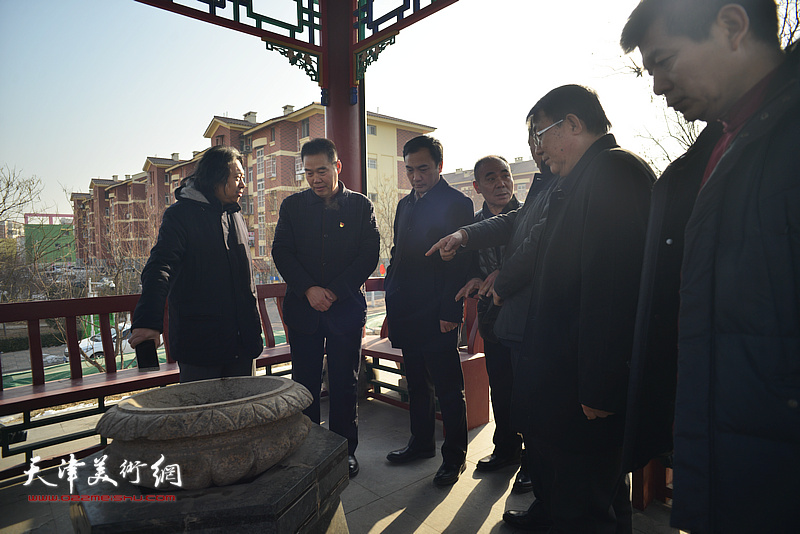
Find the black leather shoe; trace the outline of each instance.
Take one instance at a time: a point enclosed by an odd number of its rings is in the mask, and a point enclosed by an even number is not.
[[[514,483],[512,487],[512,492],[516,494],[522,494],[530,492],[533,490],[532,481],[529,475],[521,468],[516,475]]]
[[[433,478],[433,483],[439,486],[451,486],[455,484],[461,474],[467,468],[467,464],[443,464],[436,473]]]
[[[408,446],[391,452],[387,454],[387,460],[394,463],[402,464],[421,458],[433,458],[436,454],[436,450],[434,449],[428,451],[412,449]]]
[[[497,455],[493,453],[477,462],[476,469],[477,471],[488,472],[495,471],[504,467],[512,465],[520,465],[520,460],[519,453],[508,455]]]
[[[458,465],[443,463],[434,477],[433,481],[438,486],[449,486],[455,483],[459,479],[460,474],[464,472],[466,467],[464,462]]]
[[[360,469],[359,464],[357,460],[354,455],[349,455],[348,460],[349,478],[353,478],[358,474]]]
[[[518,510],[508,510],[503,515],[503,521],[513,527],[521,530],[546,532],[552,526],[552,522],[549,518],[547,513],[544,509],[544,505],[536,499],[528,509],[524,511]]]

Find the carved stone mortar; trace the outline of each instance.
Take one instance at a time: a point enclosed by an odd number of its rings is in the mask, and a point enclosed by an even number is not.
[[[181,489],[193,489],[230,485],[259,475],[296,450],[308,434],[311,422],[301,411],[312,403],[312,397],[306,387],[279,376],[225,378],[187,383],[143,392],[124,400],[104,414],[97,425],[98,434],[114,440],[103,452],[108,456],[106,468],[110,476],[118,475],[124,461],[148,464],[139,470],[139,485],[160,490],[175,490],[177,480],[174,475],[157,483],[152,467],[164,456],[159,468],[178,465]],[[136,474],[130,473],[125,480],[133,481]]]

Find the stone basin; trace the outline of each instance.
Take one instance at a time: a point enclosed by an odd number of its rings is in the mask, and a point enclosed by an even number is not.
[[[146,391],[125,399],[105,413],[97,425],[98,434],[113,440],[104,452],[107,456],[105,467],[111,478],[118,477],[123,462],[147,464],[138,469],[139,486],[168,491],[230,485],[259,475],[296,450],[308,435],[311,422],[301,411],[312,403],[312,396],[305,387],[282,377],[263,376],[225,378],[193,382]],[[130,471],[124,479],[131,481],[136,478],[137,472]],[[159,466],[160,479],[154,476],[153,465]],[[178,466],[165,476],[167,466]]]

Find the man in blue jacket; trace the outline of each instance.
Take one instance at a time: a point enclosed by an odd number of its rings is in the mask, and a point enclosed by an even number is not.
[[[402,348],[408,386],[412,438],[406,447],[389,453],[386,459],[395,463],[404,463],[420,458],[430,458],[436,455],[434,390],[439,401],[446,436],[442,448],[443,463],[433,479],[438,486],[453,485],[464,470],[467,444],[467,428],[463,378],[457,346],[458,327],[463,317],[462,304],[454,298],[466,281],[470,259],[467,253],[450,262],[445,262],[438,256],[425,256],[428,249],[442,237],[472,222],[472,200],[450,186],[440,176],[443,164],[442,145],[438,140],[427,136],[418,136],[405,143],[403,151],[407,176],[412,188],[411,193],[399,201],[394,224],[394,244],[385,284],[389,337],[393,346]]]
[[[133,316],[130,344],[133,348],[143,341],[152,339],[158,347],[163,326],[165,302],[169,298],[170,355],[179,363],[181,382],[233,376],[250,376],[253,371],[253,361],[262,351],[261,325],[256,302],[256,291],[252,275],[246,227],[238,202],[245,188],[244,175],[239,153],[235,148],[216,146],[208,150],[199,161],[195,175],[175,192],[177,201],[164,212],[158,239],[142,272],[142,294]]]
[[[371,202],[362,194],[348,190],[337,178],[342,168],[333,141],[320,137],[304,144],[301,153],[309,189],[290,196],[283,201],[272,247],[273,261],[288,285],[283,310],[292,356],[292,378],[310,390],[315,400],[304,412],[316,423],[320,422],[320,394],[323,357],[327,352],[330,408],[330,429],[348,439],[349,473],[353,478],[360,469],[354,454],[358,443],[357,390],[361,353],[362,328],[366,318],[366,301],[362,286],[376,267],[379,257],[379,234]]]
[[[654,187],[633,354],[626,445],[627,468],[636,468],[654,456],[671,452],[674,408],[674,468],[672,524],[681,529],[707,533],[797,532],[800,524],[800,276],[800,51],[797,44],[781,51],[775,0],[707,1],[645,0],[633,11],[623,31],[620,44],[627,53],[639,47],[645,68],[653,78],[653,91],[688,120],[705,120],[709,124],[689,150],[669,166]]]

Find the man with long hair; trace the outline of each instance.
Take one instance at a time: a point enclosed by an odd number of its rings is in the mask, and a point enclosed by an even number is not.
[[[232,376],[248,376],[253,374],[253,361],[261,352],[263,345],[249,250],[247,229],[238,202],[245,188],[244,175],[239,153],[235,148],[216,146],[208,150],[199,161],[194,176],[175,191],[177,202],[169,207],[164,213],[157,241],[142,272],[142,295],[134,312],[130,342],[133,347],[146,340],[153,340],[158,347],[163,326],[165,303],[169,299],[170,354],[179,364],[181,382]]]

